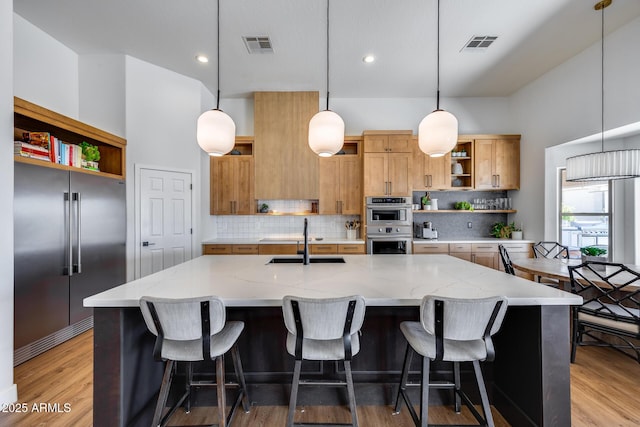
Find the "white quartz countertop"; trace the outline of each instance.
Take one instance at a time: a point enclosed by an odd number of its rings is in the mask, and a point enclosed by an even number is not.
[[[169,298],[177,298],[216,295],[222,298],[226,305],[240,307],[251,306],[255,307],[280,306],[284,295],[322,298],[361,294],[370,306],[417,306],[425,294],[469,298],[502,295],[507,297],[510,305],[576,305],[582,303],[582,297],[446,255],[344,255],[345,264],[267,264],[273,256],[259,255],[231,255],[227,256],[202,256],[170,268],[84,299],[84,307],[136,307],[141,296],[148,295]]]
[[[222,238],[210,239],[200,242],[203,244],[292,244],[303,243],[304,239],[301,235],[301,237],[279,237],[257,238],[243,238],[239,239],[235,238]],[[365,244],[364,240],[360,239],[352,240],[336,238],[321,238],[313,237],[309,239],[309,244]]]

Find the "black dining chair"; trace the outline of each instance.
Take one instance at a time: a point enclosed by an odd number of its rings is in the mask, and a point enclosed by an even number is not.
[[[498,247],[501,260],[506,273],[513,275],[515,275],[515,271],[513,266],[509,255],[508,252],[505,247],[501,244]]]
[[[533,253],[535,258],[560,259],[569,259],[569,251],[568,247],[557,242],[553,241],[541,241],[533,245]],[[537,276],[537,282],[560,288],[561,286],[560,281],[550,278],[539,276]]]
[[[603,262],[588,261],[576,266],[569,266],[572,293],[582,296],[583,305],[572,307],[572,319],[573,325],[571,351],[571,363],[575,362],[577,347],[586,345],[609,346],[614,348],[635,359],[640,363],[640,344],[636,341],[640,339],[640,273],[632,270],[622,264]],[[605,339],[608,334],[611,339]]]

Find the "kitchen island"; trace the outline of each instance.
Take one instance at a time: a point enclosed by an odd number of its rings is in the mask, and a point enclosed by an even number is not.
[[[146,329],[138,307],[138,299],[144,295],[173,298],[218,295],[228,306],[228,319],[245,321],[245,330],[239,344],[252,401],[256,404],[287,404],[288,389],[281,385],[290,383],[293,363],[284,346],[286,332],[282,321],[281,302],[282,296],[329,297],[358,294],[365,296],[367,304],[360,354],[353,361],[354,381],[366,388],[358,395],[358,404],[389,404],[399,376],[405,344],[399,329],[400,321],[418,318],[420,299],[427,294],[467,298],[503,295],[508,298],[509,308],[503,327],[496,337],[496,361],[486,366],[493,404],[514,425],[570,425],[569,350],[569,306],[582,303],[580,297],[446,255],[398,255],[344,256],[344,264],[269,264],[270,256],[204,256],[85,299],[85,306],[94,307],[94,426],[148,425],[161,379],[162,365],[153,360],[152,351],[154,338]],[[310,373],[320,378],[335,375],[335,371],[318,364]]]

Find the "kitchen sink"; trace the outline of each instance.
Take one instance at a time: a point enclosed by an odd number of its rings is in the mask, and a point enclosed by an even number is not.
[[[304,263],[302,257],[279,257],[277,258],[273,258],[267,263],[281,264],[279,263],[286,264],[290,264],[295,263],[300,264]],[[309,262],[313,264],[314,263],[345,263],[344,257],[323,257],[321,258],[310,258]]]

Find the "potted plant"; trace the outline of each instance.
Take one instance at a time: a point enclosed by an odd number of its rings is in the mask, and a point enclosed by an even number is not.
[[[521,240],[523,239],[523,235],[522,226],[517,226],[514,221],[509,225],[511,229],[511,239],[516,240]]]
[[[505,239],[510,237],[512,232],[511,226],[502,222],[498,222],[492,225],[491,235],[497,238],[500,238]]]
[[[98,171],[99,167],[98,161],[100,160],[100,153],[98,147],[94,145],[90,144],[85,141],[83,141],[80,145],[82,152],[82,168]]]
[[[607,249],[595,246],[580,247],[582,262],[590,261],[601,262],[607,262],[608,258],[605,256],[607,253]],[[605,265],[593,265],[592,268],[595,270],[605,271]]]

